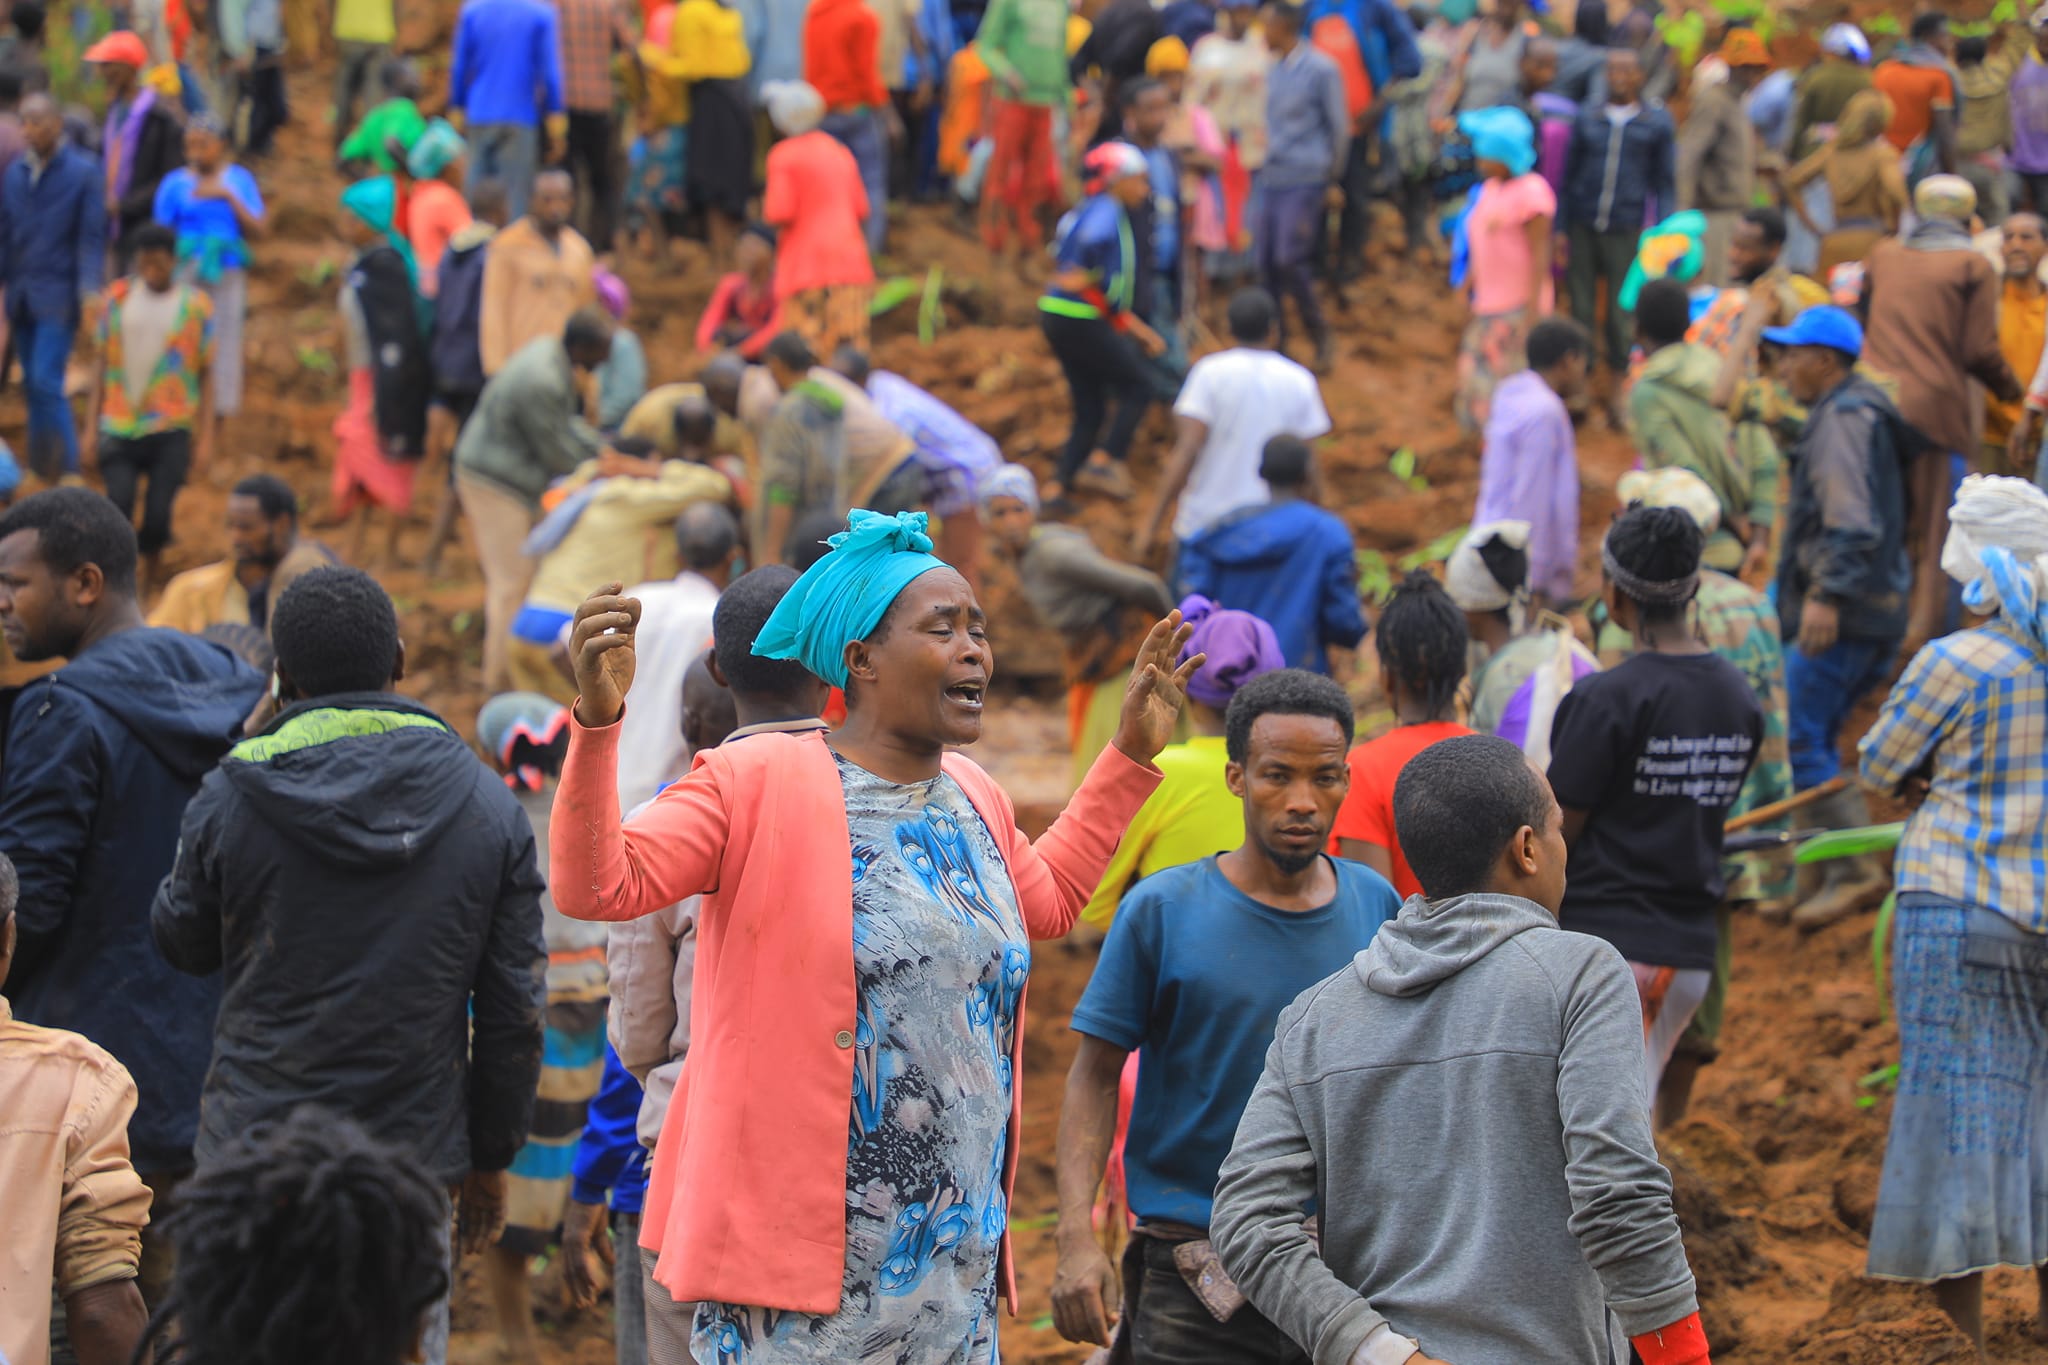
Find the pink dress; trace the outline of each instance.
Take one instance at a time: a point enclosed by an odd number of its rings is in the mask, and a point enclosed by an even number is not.
[[[779,141],[767,154],[762,219],[780,230],[776,256],[775,290],[778,298],[787,299],[807,290],[873,283],[874,275],[862,225],[870,210],[858,163],[844,145],[821,129]]]
[[[1556,218],[1556,195],[1542,175],[1532,172],[1504,180],[1486,181],[1468,219],[1473,313],[1482,319],[1529,308],[1532,302],[1529,288],[1533,259],[1525,228],[1533,218]],[[1554,285],[1546,279],[1540,304],[1545,313],[1554,305]]]

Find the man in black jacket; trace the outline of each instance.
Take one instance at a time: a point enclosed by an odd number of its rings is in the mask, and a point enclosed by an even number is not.
[[[96,67],[109,96],[101,143],[104,164],[109,170],[107,193],[108,236],[115,248],[115,270],[126,274],[132,253],[131,236],[135,229],[152,220],[155,196],[163,177],[185,164],[183,125],[177,102],[140,85],[140,73],[150,60],[143,40],[133,32],[117,31],[95,43],[84,53],[84,60]]]
[[[209,773],[186,813],[178,860],[152,908],[156,944],[173,966],[200,974],[225,968],[224,992],[201,1107],[198,1159],[262,1121],[309,1103],[334,1109],[409,1152],[459,1195],[463,1249],[480,1250],[494,1240],[505,1219],[506,1171],[526,1137],[541,1069],[545,961],[535,840],[516,799],[433,712],[391,691],[405,663],[392,602],[372,578],[358,570],[333,566],[303,574],[274,607],[275,693],[284,710]],[[424,1352],[430,1365],[446,1357],[446,1302],[430,1320]]]

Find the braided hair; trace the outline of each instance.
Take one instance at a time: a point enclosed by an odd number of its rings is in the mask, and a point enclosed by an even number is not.
[[[1403,689],[1423,700],[1432,719],[1451,715],[1466,666],[1468,632],[1464,614],[1433,574],[1415,569],[1393,590],[1381,612],[1374,634],[1375,649],[1383,672],[1400,683]]]
[[[1698,575],[1705,537],[1694,517],[1680,508],[1636,505],[1623,512],[1611,526],[1605,541],[1605,552],[1631,577],[1653,584],[1679,584]],[[1684,600],[1665,602],[1644,600],[1617,584],[1617,589],[1631,600],[1643,624],[1668,623],[1681,620],[1688,614],[1690,592]]]
[[[261,1124],[211,1157],[179,1190],[177,1206],[165,1221],[177,1260],[169,1294],[152,1321],[151,1336],[174,1321],[173,1342],[156,1359],[181,1365],[397,1365],[412,1355],[426,1311],[450,1290],[444,1243],[449,1217],[446,1193],[415,1160],[371,1139],[358,1125],[333,1113],[304,1106],[281,1122]]]

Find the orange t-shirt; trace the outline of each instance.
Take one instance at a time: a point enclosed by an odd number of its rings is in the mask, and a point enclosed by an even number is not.
[[[1394,830],[1393,793],[1400,772],[1417,753],[1441,740],[1476,733],[1468,728],[1450,721],[1400,726],[1353,749],[1348,758],[1351,780],[1350,789],[1334,823],[1329,851],[1334,857],[1340,853],[1340,840],[1348,839],[1372,843],[1387,848],[1391,855],[1394,887],[1404,899],[1421,892],[1421,887],[1402,852]]]
[[[1955,92],[1948,73],[1940,68],[1889,61],[1877,65],[1872,76],[1872,84],[1892,102],[1895,114],[1884,136],[1902,153],[1928,134],[1932,126],[1934,111],[1955,109]]]

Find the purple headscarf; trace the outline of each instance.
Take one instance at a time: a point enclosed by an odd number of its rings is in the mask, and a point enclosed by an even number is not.
[[[1191,594],[1179,604],[1185,622],[1194,626],[1194,632],[1180,657],[1180,663],[1197,654],[1207,654],[1207,660],[1188,682],[1187,691],[1191,698],[1217,710],[1226,707],[1238,689],[1258,676],[1287,666],[1275,632],[1264,620],[1246,611],[1223,609],[1203,595]]]
[[[617,321],[624,321],[630,308],[630,294],[624,282],[611,271],[602,267],[593,269],[592,277],[595,294],[600,305]]]

